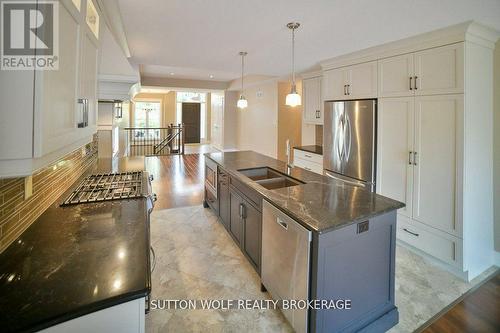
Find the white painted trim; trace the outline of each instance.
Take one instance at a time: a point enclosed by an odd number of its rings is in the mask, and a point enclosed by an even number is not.
[[[138,76],[130,75],[125,75],[105,74],[99,74],[98,77],[98,81],[101,82],[112,82],[125,83],[129,83],[133,84],[137,83],[141,80]]]

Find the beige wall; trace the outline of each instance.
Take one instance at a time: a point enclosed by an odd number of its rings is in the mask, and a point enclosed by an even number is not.
[[[302,145],[302,114],[303,108],[302,106],[292,107],[285,105],[286,96],[290,91],[292,85],[288,82],[280,82],[278,85],[278,140],[277,144],[278,152],[277,158],[283,161],[287,161],[286,150],[286,141],[290,140],[291,150],[294,146],[298,146]],[[301,86],[301,82],[297,82],[297,90],[302,91]],[[293,156],[290,156],[290,161],[293,162]],[[290,154],[293,154],[292,150]]]
[[[277,152],[278,132],[277,128],[278,110],[278,83],[274,81],[251,87],[244,90],[244,95],[248,101],[248,108],[241,110],[235,108],[236,115],[236,142],[238,150],[252,150],[274,158],[277,158]],[[226,99],[226,107],[232,106],[236,101],[231,102]]]
[[[493,199],[494,205],[494,221],[495,249],[497,252],[497,257],[500,256],[500,235],[500,41],[497,42],[494,57],[494,142],[493,146],[494,152],[494,166],[493,170],[494,174],[494,195]]]

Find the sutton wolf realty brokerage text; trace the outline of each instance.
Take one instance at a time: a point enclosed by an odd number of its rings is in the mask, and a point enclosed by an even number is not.
[[[265,309],[281,309],[285,310],[306,309],[313,309],[318,310],[322,309],[331,310],[351,310],[351,300],[347,299],[331,300],[271,300],[185,300],[165,300],[153,299],[151,302],[151,310],[155,310],[159,309],[164,310],[174,309],[185,310],[193,310],[197,309],[210,310],[229,310],[233,309],[242,310]]]

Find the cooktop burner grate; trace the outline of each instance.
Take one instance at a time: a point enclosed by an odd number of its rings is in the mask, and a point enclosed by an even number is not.
[[[61,205],[62,206],[84,203],[136,198],[144,196],[143,185],[143,171],[137,171],[135,172],[114,173],[104,174],[98,174],[92,175],[84,179],[78,186]]]

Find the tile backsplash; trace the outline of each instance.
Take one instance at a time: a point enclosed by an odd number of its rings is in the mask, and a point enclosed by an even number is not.
[[[94,164],[97,158],[97,140],[94,135],[94,141],[72,152],[50,165],[35,172],[32,177],[32,196],[24,200],[24,194],[25,178],[14,178],[0,179],[0,253],[4,250],[16,239],[61,195],[91,166]]]

